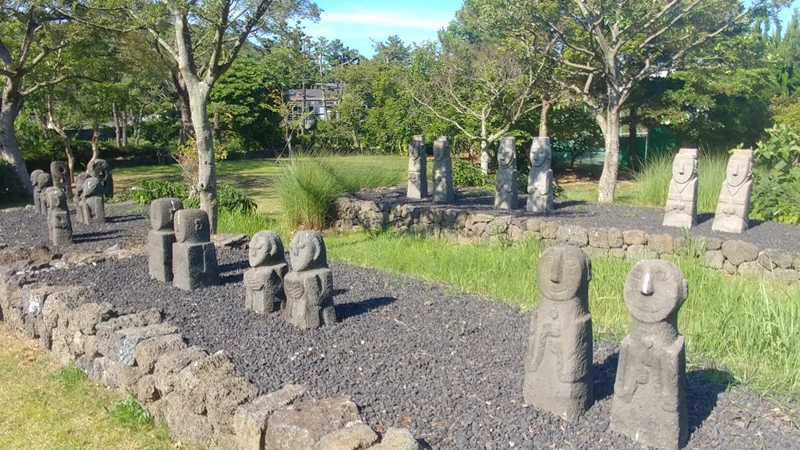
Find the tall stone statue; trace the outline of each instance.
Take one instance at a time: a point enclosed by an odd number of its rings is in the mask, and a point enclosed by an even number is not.
[[[531,168],[528,178],[528,198],[526,208],[527,211],[536,213],[545,214],[552,212],[554,201],[554,192],[552,187],[553,181],[553,172],[551,168],[552,156],[550,141],[549,137],[533,137],[530,153]]]
[[[638,263],[630,272],[625,282],[624,301],[631,315],[631,333],[622,340],[612,403],[610,426],[612,430],[626,435],[638,443],[664,449],[679,449],[686,443],[688,436],[688,421],[685,397],[685,361],[684,338],[677,331],[677,318],[679,309],[688,296],[688,284],[681,270],[670,262],[662,260],[646,260]]]
[[[498,165],[496,185],[496,191],[495,208],[508,210],[517,208],[518,200],[517,180],[518,174],[516,158],[516,139],[513,137],[505,137],[501,139],[498,151]]]
[[[245,296],[245,307],[259,314],[263,314],[281,310],[285,307],[286,298],[284,292],[283,280],[288,271],[288,265],[285,258],[284,249],[281,239],[274,231],[267,230],[257,232],[250,241],[249,248],[249,263],[251,268],[244,273]]]
[[[90,161],[87,165],[86,171],[90,176],[98,178],[103,188],[103,193],[106,198],[112,198],[114,194],[114,185],[111,167],[107,161],[102,159],[95,159]]]
[[[50,169],[51,176],[53,180],[53,185],[64,191],[68,199],[72,199],[72,181],[68,163],[63,161],[55,161],[51,162]]]
[[[571,422],[589,409],[593,402],[593,384],[592,371],[593,343],[591,317],[588,307],[588,286],[591,279],[591,265],[588,257],[581,249],[571,246],[555,246],[547,249],[539,260],[536,276],[541,295],[540,305],[531,318],[528,350],[526,359],[523,391],[525,402],[539,409],[545,410]]]
[[[183,209],[183,204],[179,198],[161,198],[153,201],[150,206],[149,212],[152,229],[148,233],[148,242],[147,246],[148,256],[149,275],[154,279],[164,282],[171,282],[173,278],[173,245],[176,241],[174,226],[174,216],[176,212]]]
[[[753,150],[734,150],[729,160],[726,173],[726,179],[723,183],[712,228],[711,230],[732,233],[740,233],[748,228],[750,199],[753,182],[752,174],[753,164]]]
[[[454,201],[453,174],[450,142],[449,138],[445,136],[440,136],[434,143],[434,158],[433,169],[434,173],[433,196],[434,202],[450,203]]]
[[[663,226],[690,228],[696,223],[698,179],[697,173],[698,159],[698,149],[681,148],[675,156],[672,169],[672,179],[670,183],[663,222]]]
[[[37,174],[36,180],[33,186],[34,196],[34,203],[36,212],[43,215],[47,215],[46,197],[44,193],[45,189],[51,185],[51,176],[45,172],[41,171]]]
[[[40,205],[41,199],[41,191],[37,190],[37,186],[38,176],[40,173],[44,173],[41,169],[35,169],[30,174],[30,178],[31,184],[33,188],[33,193],[34,211],[39,213],[41,209]]]
[[[196,209],[182,209],[175,212],[174,217],[174,222],[176,243],[173,244],[173,285],[180,289],[190,291],[213,285],[219,284],[217,259],[214,244],[210,242],[210,225],[208,217],[204,210]]]
[[[318,328],[325,325],[332,325],[336,323],[336,315],[333,302],[333,286],[332,273],[327,264],[325,244],[320,233],[316,231],[300,231],[295,235],[290,244],[290,255],[292,270],[285,276],[284,284],[287,301],[283,313],[285,320],[296,327],[302,329]]]
[[[76,218],[78,222],[83,223],[87,223],[83,216],[83,209],[84,209],[82,196],[83,194],[83,186],[86,180],[90,176],[85,172],[81,172],[76,176],[76,180],[75,184],[76,188],[75,195],[73,198],[73,203],[75,204],[76,214]]]
[[[88,225],[105,223],[104,189],[99,178],[93,177],[88,177],[84,182],[81,194],[82,198],[81,203],[83,223]]]
[[[426,150],[423,136],[419,135],[415,135],[409,144],[408,188],[407,189],[407,197],[417,199],[428,198],[427,183],[427,169]]]
[[[55,247],[64,247],[69,245],[73,242],[72,237],[72,230],[67,201],[67,197],[64,191],[59,188],[53,187],[47,189],[48,221],[48,225],[51,242]]]

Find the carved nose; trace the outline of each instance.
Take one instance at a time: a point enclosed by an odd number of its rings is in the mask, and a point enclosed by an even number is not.
[[[653,295],[653,286],[650,271],[644,273],[641,289],[642,294],[647,295]]]
[[[550,269],[550,280],[555,283],[561,283],[562,279],[563,271],[563,256],[559,253],[557,257],[554,259]]]

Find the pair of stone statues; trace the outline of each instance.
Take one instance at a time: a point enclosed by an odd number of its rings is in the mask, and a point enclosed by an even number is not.
[[[448,203],[454,201],[453,172],[449,137],[441,136],[434,143],[434,150],[433,173],[434,178],[433,187],[433,202]],[[423,136],[415,135],[409,144],[409,157],[408,178],[407,197],[419,199],[428,197],[427,169],[427,154]]]
[[[535,213],[544,214],[552,212],[554,202],[552,185],[553,179],[553,173],[551,169],[552,154],[549,137],[537,137],[533,139],[529,155],[531,166],[528,176],[526,211]],[[495,207],[499,209],[515,209],[518,203],[517,182],[518,173],[516,155],[516,139],[512,137],[501,138],[498,154],[498,167],[496,189]]]
[[[47,218],[48,229],[51,242],[55,247],[63,247],[72,244],[72,229],[67,202],[67,190],[63,190],[64,186],[61,177],[55,180],[49,173],[36,169],[29,175],[34,188],[33,194],[34,210]],[[72,189],[68,183],[67,188],[70,193]],[[55,186],[49,185],[55,181]],[[69,179],[68,174],[65,179]]]
[[[301,231],[294,236],[290,244],[290,255],[292,268],[290,272],[284,254],[284,248],[280,237],[274,231],[260,231],[253,236],[249,248],[249,262],[252,268],[244,273],[245,295],[245,307],[261,314],[282,311],[285,321],[300,329],[316,328],[337,323],[333,300],[333,286],[332,273],[327,264],[325,244],[320,233],[316,231]]]
[[[636,264],[625,281],[624,299],[631,316],[631,332],[621,343],[610,424],[612,429],[643,444],[665,449],[678,449],[686,443],[688,428],[684,389],[685,383],[685,363],[684,340],[677,330],[677,316],[679,308],[688,296],[688,285],[682,272],[672,263],[661,260],[647,260]],[[591,317],[588,304],[588,286],[591,279],[591,263],[583,251],[574,246],[556,246],[545,250],[537,265],[537,280],[541,294],[540,306],[532,315],[523,391],[526,403],[559,416],[566,420],[573,420],[587,411],[593,402],[593,378],[592,374],[593,346]]]
[[[113,197],[114,190],[112,173],[109,165],[105,160],[97,159],[89,162],[87,166],[87,171],[77,175],[76,180],[76,216],[79,221],[87,225],[97,224],[101,224],[105,222],[105,198],[109,198]]]
[[[733,233],[741,233],[748,228],[750,198],[752,189],[753,150],[734,150],[729,160],[726,171],[726,178],[722,185],[712,230]],[[697,223],[698,149],[680,149],[674,160],[663,225],[672,227],[691,228]]]

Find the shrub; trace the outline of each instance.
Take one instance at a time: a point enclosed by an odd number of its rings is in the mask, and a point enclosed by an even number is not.
[[[187,196],[187,187],[184,183],[176,182],[171,182],[160,180],[141,180],[135,188],[131,190],[129,196],[131,200],[138,204],[150,204],[154,199],[170,197],[185,199]]]
[[[254,200],[243,191],[234,187],[224,184],[218,184],[217,193],[217,203],[219,210],[223,211],[242,213],[249,213],[255,211],[257,206]]]
[[[751,209],[753,217],[768,220],[791,224],[800,224],[800,180],[800,136],[785,125],[781,125],[768,130],[769,140],[758,142],[755,154],[754,182]]]
[[[189,187],[183,182],[171,182],[160,180],[141,180],[138,185],[127,194],[124,199],[129,199],[140,205],[146,205],[159,198],[171,197],[180,198],[186,208],[199,208],[199,197],[195,195],[188,196]],[[254,212],[257,206],[254,200],[241,190],[225,184],[218,184],[217,195],[217,204],[220,211],[243,213],[249,213]]]
[[[672,175],[672,166],[674,154],[664,153],[649,159],[643,166],[640,172],[633,176],[637,184],[636,204],[641,206],[656,207],[662,207],[666,204],[666,200]],[[698,164],[698,186],[697,207],[699,212],[711,212],[715,211],[722,183],[725,179],[725,175],[727,163],[727,155],[721,154],[712,154],[701,152]]]
[[[453,172],[453,183],[454,187],[480,187],[487,186],[487,176],[483,174],[481,168],[478,166],[458,157],[452,158]]]

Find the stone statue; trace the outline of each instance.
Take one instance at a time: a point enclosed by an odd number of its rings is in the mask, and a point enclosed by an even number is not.
[[[527,211],[536,213],[545,214],[552,212],[554,200],[554,194],[552,186],[553,182],[553,172],[551,168],[552,156],[550,141],[549,137],[533,137],[530,153],[531,168],[528,178],[528,198],[526,208]]]
[[[34,188],[34,203],[36,212],[43,215],[47,215],[46,197],[44,194],[45,189],[50,186],[52,180],[50,175],[43,171],[40,171],[37,175],[33,188]]]
[[[64,191],[68,199],[72,199],[72,182],[68,163],[63,161],[53,161],[50,166],[50,171],[53,181],[53,185]]]
[[[245,296],[245,307],[259,314],[263,314],[281,310],[285,307],[286,298],[284,292],[283,280],[288,271],[288,265],[286,261],[282,241],[276,232],[267,230],[257,232],[250,241],[249,248],[249,263],[251,268],[244,273]]]
[[[518,204],[517,180],[518,174],[516,159],[516,139],[513,137],[505,137],[501,139],[498,154],[498,165],[496,185],[496,191],[495,208],[500,209],[515,209]]]
[[[173,245],[176,241],[174,226],[174,214],[179,210],[183,210],[183,204],[179,198],[161,198],[153,201],[150,206],[149,212],[152,229],[148,233],[148,242],[147,246],[149,271],[151,278],[164,282],[172,282],[173,259],[172,257]]]
[[[59,188],[51,187],[46,190],[47,194],[48,218],[48,225],[51,242],[56,247],[64,247],[72,244],[72,229],[67,202],[67,197],[64,191]]]
[[[588,286],[591,279],[591,266],[589,258],[581,249],[571,246],[555,246],[547,249],[539,260],[536,276],[541,295],[540,307],[531,315],[529,344],[525,367],[525,376],[523,390],[525,402],[539,409],[546,410],[568,421],[574,420],[590,408],[593,402],[593,384],[592,371],[593,343],[591,317],[588,307]]]
[[[105,223],[104,192],[100,179],[95,177],[87,177],[83,184],[81,203],[83,223],[88,225]]]
[[[103,188],[103,193],[106,198],[112,198],[114,194],[114,186],[111,167],[106,160],[100,159],[93,159],[87,165],[86,172],[91,176],[99,179]]]
[[[677,324],[678,310],[688,296],[688,284],[681,270],[670,262],[662,260],[646,260],[640,262],[632,269],[625,282],[624,301],[631,315],[631,332],[621,342],[611,415],[610,426],[612,430],[624,434],[639,443],[663,449],[679,449],[686,443],[688,436],[688,422],[685,398],[685,361],[684,338],[678,333]]]
[[[300,329],[318,328],[325,325],[332,325],[336,323],[336,315],[333,302],[333,285],[332,274],[327,264],[325,244],[320,233],[316,231],[300,231],[295,235],[290,244],[290,254],[292,269],[284,278],[284,284],[287,301],[283,313],[285,320]]]
[[[173,244],[173,285],[180,289],[190,291],[209,286],[219,284],[216,252],[214,244],[210,242],[210,225],[208,217],[204,210],[197,209],[182,209],[175,212],[174,221],[176,243]]]
[[[698,185],[697,167],[698,163],[698,150],[683,148],[676,154],[672,169],[672,179],[670,183],[663,222],[664,226],[691,228],[696,222],[697,210],[696,206]]]
[[[434,143],[434,159],[433,168],[434,174],[433,197],[434,202],[439,202],[446,203],[454,201],[453,174],[450,144],[449,138],[445,136],[440,136]]]
[[[712,228],[711,230],[732,233],[740,233],[748,228],[748,224],[750,200],[753,182],[752,174],[753,164],[753,150],[735,150],[729,160],[726,173],[726,179],[723,183]]]
[[[428,197],[427,186],[426,148],[425,147],[424,138],[420,135],[415,135],[409,144],[409,160],[407,197],[412,198],[419,199]]]
[[[86,180],[90,176],[85,172],[80,172],[76,177],[76,188],[75,195],[73,198],[73,202],[76,208],[76,218],[78,222],[83,223],[87,223],[83,216],[83,209],[84,209],[82,197],[83,191],[83,186]]]
[[[44,173],[41,169],[36,169],[30,173],[30,178],[31,184],[33,188],[33,193],[34,211],[39,213],[41,209],[40,205],[41,199],[41,191],[37,190],[37,186],[38,176],[40,173]]]

